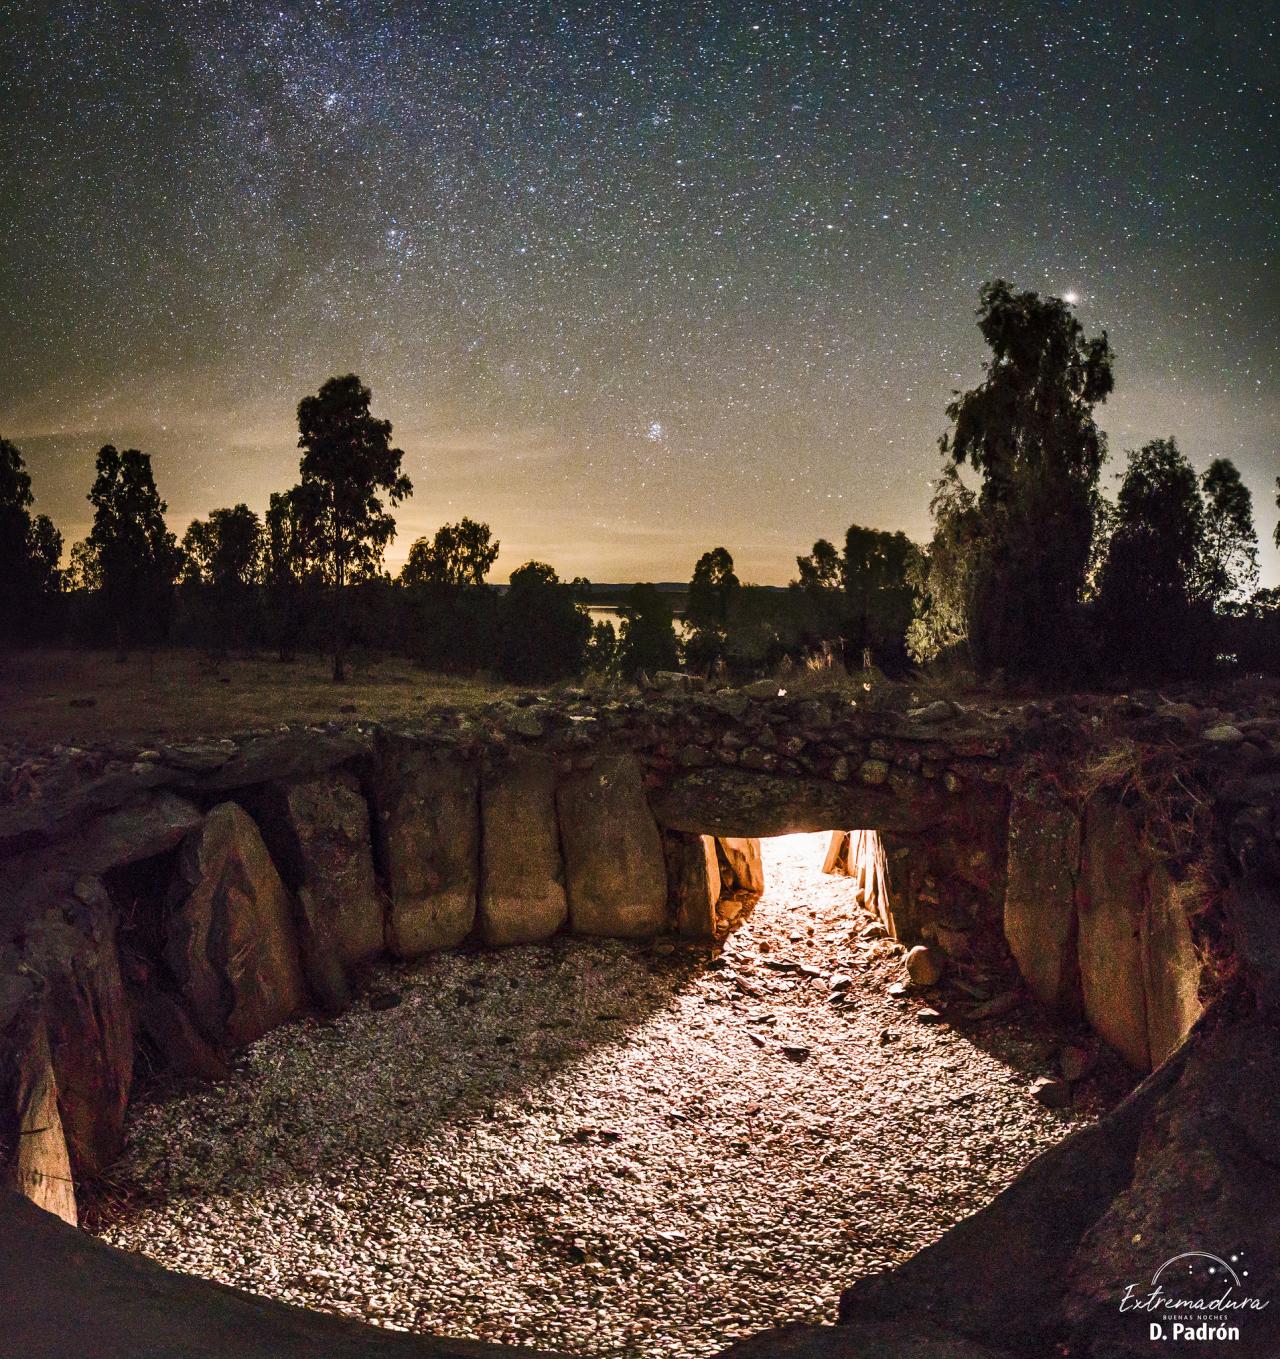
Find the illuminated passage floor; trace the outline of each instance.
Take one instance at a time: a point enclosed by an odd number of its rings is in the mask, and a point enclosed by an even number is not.
[[[709,950],[573,940],[497,953],[459,952],[375,976],[373,988],[403,997],[392,1009],[360,1007],[334,1023],[307,1021],[277,1031],[251,1049],[234,1081],[141,1104],[132,1117],[129,1152],[97,1214],[101,1236],[174,1267],[274,1297],[403,1329],[539,1345],[578,1355],[707,1355],[740,1336],[784,1320],[832,1320],[840,1288],[907,1256],[995,1195],[1030,1159],[1097,1111],[1048,1112],[1029,1093],[1033,1078],[1054,1073],[1060,1039],[1028,1012],[961,1034],[916,1017],[923,1001],[888,996],[903,967],[894,945],[859,941],[864,921],[847,880],[820,874],[825,836],[764,841],[768,891],[710,969]]]

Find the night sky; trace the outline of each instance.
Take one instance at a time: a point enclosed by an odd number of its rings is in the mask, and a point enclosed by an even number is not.
[[[1174,6],[1087,3],[677,4],[390,4],[356,0],[4,4],[0,10],[0,431],[25,450],[39,500],[72,542],[87,530],[93,453],[105,441],[149,451],[177,533],[196,515],[243,499],[256,509],[297,478],[295,404],[332,374],[355,370],[374,388],[375,412],[391,418],[417,493],[399,512],[393,567],[414,537],[464,513],[489,521],[503,545],[495,579],[533,555],[597,580],[686,579],[699,552],[723,542],[745,579],[783,583],[816,536],[838,537],[851,521],[928,536],[927,506],[949,389],[977,381],[984,352],[972,315],[984,279],[1075,297],[1087,330],[1108,329],[1118,356],[1116,394],[1101,412],[1117,470],[1123,449],[1172,433],[1200,468],[1216,454],[1235,459],[1253,490],[1267,582],[1279,580],[1272,481],[1280,466],[1280,383],[1277,371],[1277,7],[1252,1]]]

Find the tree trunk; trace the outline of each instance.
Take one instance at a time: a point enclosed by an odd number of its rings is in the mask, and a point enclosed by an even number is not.
[[[346,679],[344,660],[345,644],[345,616],[344,565],[340,559],[336,564],[335,577],[337,594],[334,610],[333,683],[345,683]]]

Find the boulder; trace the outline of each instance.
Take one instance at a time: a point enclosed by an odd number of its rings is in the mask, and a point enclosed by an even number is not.
[[[377,955],[384,946],[383,909],[373,871],[368,808],[356,777],[346,771],[340,771],[301,781],[268,785],[253,806],[265,842],[287,886],[296,894],[299,951],[304,975],[317,1000],[328,1010],[341,1009],[347,1002],[345,975],[348,969]]]
[[[765,887],[760,842],[756,837],[719,837],[717,841],[717,852],[721,867],[721,875],[725,889],[731,891],[744,891],[758,894],[763,893]]]
[[[1151,1054],[1147,1021],[1142,939],[1147,864],[1133,819],[1112,795],[1100,792],[1091,799],[1086,810],[1078,898],[1078,958],[1084,1011],[1093,1029],[1132,1066],[1141,1071],[1150,1070]]]
[[[678,932],[686,937],[708,939],[716,937],[718,924],[717,906],[721,895],[721,879],[715,839],[709,836],[669,831],[663,834],[671,910]]]
[[[940,699],[922,706],[908,709],[906,715],[909,720],[915,722],[923,724],[932,724],[947,721],[959,711],[958,706],[950,700]]]
[[[253,819],[235,803],[217,805],[183,843],[170,893],[165,926],[164,956],[200,1030],[212,1044],[244,1046],[296,1014],[306,1001],[290,898]]]
[[[1130,1175],[1076,1247],[1062,1277],[1066,1285],[1061,1336],[1064,1353],[1106,1355],[1108,1359],[1144,1359],[1158,1348],[1149,1337],[1149,1321],[1163,1322],[1168,1335],[1170,1310],[1119,1313],[1118,1303],[1131,1286],[1139,1299],[1151,1293],[1153,1276],[1177,1286],[1175,1296],[1195,1300],[1219,1298],[1229,1283],[1232,1300],[1256,1299],[1268,1304],[1261,1310],[1244,1308],[1213,1319],[1239,1327],[1239,1340],[1183,1348],[1209,1353],[1272,1356],[1280,1354],[1280,1263],[1276,1251],[1276,1222],[1280,1207],[1280,1035],[1274,1025],[1252,1021],[1193,1036],[1179,1082],[1160,1096],[1139,1142]],[[1231,1282],[1211,1259],[1180,1260],[1177,1272],[1161,1269],[1166,1262],[1196,1249],[1234,1263],[1238,1278]]]
[[[100,880],[50,872],[29,882],[23,902],[19,942],[23,965],[42,981],[41,1005],[56,1082],[59,1110],[75,1178],[98,1175],[117,1156],[123,1144],[123,1121],[133,1074],[134,1050],[132,1019],[121,976],[116,943],[116,912]]]
[[[944,954],[928,944],[921,944],[910,948],[905,957],[905,966],[909,977],[913,986],[926,987],[936,985],[941,979],[945,964]]]
[[[667,925],[667,887],[662,842],[643,790],[638,759],[629,755],[601,756],[589,770],[578,772],[562,781],[557,790],[557,811],[564,854],[571,925],[575,933],[611,937],[648,937],[662,931]]]
[[[480,849],[479,783],[476,768],[409,748],[386,752],[372,792],[380,862],[389,889],[388,946],[397,957],[414,958],[439,949],[457,946],[470,934],[476,919]]]
[[[18,959],[6,950],[0,955],[0,1064],[0,1189],[13,1189],[47,1211],[75,1226],[77,1213],[70,1162],[57,1102],[57,1085],[35,981],[11,971]]]
[[[1063,1018],[1079,1015],[1082,1006],[1077,951],[1076,881],[1080,866],[1081,820],[1073,809],[1044,788],[1033,784],[1019,790],[1010,805],[1008,870],[1003,919],[1004,934],[1021,975],[1038,1000]]]
[[[372,744],[371,736],[357,729],[325,731],[297,726],[291,729],[249,738],[238,743],[233,754],[215,770],[199,778],[198,785],[201,789],[226,791],[240,789],[269,782],[299,782],[317,777],[370,752]]]
[[[488,945],[503,945],[534,942],[553,936],[568,920],[568,906],[556,813],[554,765],[548,758],[519,754],[503,769],[485,773],[481,787],[482,850],[479,913],[482,936]]]
[[[61,842],[42,855],[42,866],[80,874],[99,874],[153,857],[172,849],[201,820],[201,813],[194,804],[166,790],[158,790],[144,794],[125,806],[97,817],[78,829],[73,837]]]
[[[832,830],[821,872],[828,875],[849,876],[851,866],[851,833],[847,831]]]
[[[1225,723],[1209,727],[1202,734],[1204,741],[1218,745],[1229,746],[1238,745],[1244,741],[1244,733],[1233,724]]]

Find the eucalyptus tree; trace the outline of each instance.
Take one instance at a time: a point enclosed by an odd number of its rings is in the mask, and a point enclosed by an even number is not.
[[[952,426],[939,442],[945,461],[957,469],[967,465],[981,479],[974,506],[979,521],[967,570],[973,574],[965,589],[967,638],[975,661],[984,671],[1000,668],[1020,677],[1062,672],[1075,636],[1098,508],[1098,480],[1105,453],[1105,437],[1094,421],[1094,410],[1114,390],[1113,355],[1105,332],[1089,339],[1069,305],[1060,298],[1016,291],[999,279],[981,289],[977,325],[991,352],[981,384],[954,397],[946,412]]]
[[[412,484],[401,468],[403,452],[391,443],[392,423],[371,413],[371,391],[356,375],[350,374],[326,380],[317,394],[304,397],[298,407],[301,484],[315,493],[320,513],[319,536],[327,578],[334,591],[332,638],[333,678],[336,683],[345,680],[346,616],[346,588],[351,581],[370,578],[378,571],[385,549],[395,535],[395,520],[386,507],[397,505],[412,493]]]

